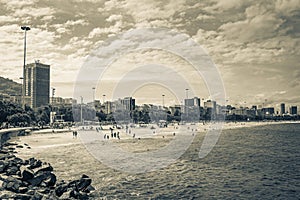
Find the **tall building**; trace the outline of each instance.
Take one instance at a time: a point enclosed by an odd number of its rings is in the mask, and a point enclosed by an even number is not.
[[[200,107],[200,98],[196,97],[189,99],[185,99],[184,102],[185,106],[195,106]]]
[[[290,109],[290,114],[293,115],[297,115],[297,106],[291,106]]]
[[[44,105],[48,105],[49,103],[50,78],[50,65],[46,65],[41,63],[38,61],[34,62],[36,63],[27,64],[25,67],[24,87],[25,95],[25,100],[26,98],[30,99],[29,102],[29,106],[34,109]]]
[[[281,115],[285,114],[285,105],[286,104],[282,103],[280,105],[280,113]]]
[[[121,104],[123,108],[124,109],[128,111],[131,111],[135,109],[135,99],[134,99],[131,97],[125,97],[125,98],[120,100],[121,102]]]

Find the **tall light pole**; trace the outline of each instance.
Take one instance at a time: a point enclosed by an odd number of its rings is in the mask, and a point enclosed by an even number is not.
[[[93,94],[93,104],[95,108],[95,89],[97,88],[93,87],[92,86]]]
[[[24,55],[23,70],[23,77],[22,92],[22,107],[25,108],[24,97],[25,99],[25,74],[26,58],[26,34],[28,30],[29,32],[30,28],[31,27],[25,26],[21,26],[21,29],[24,30]]]
[[[186,99],[188,99],[188,93],[189,89],[185,89],[186,91]]]
[[[83,102],[83,98],[84,97],[80,96],[81,100],[80,112],[80,116],[81,124],[84,125],[82,124],[83,120],[83,115],[82,110]]]
[[[164,99],[165,95],[163,93],[162,96],[162,102],[164,108]]]

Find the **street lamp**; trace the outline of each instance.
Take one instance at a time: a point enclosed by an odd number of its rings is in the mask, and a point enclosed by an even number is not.
[[[162,100],[163,106],[164,108],[164,99],[165,95],[163,93],[162,96]]]
[[[26,26],[21,26],[21,29],[24,30],[24,56],[23,71],[23,77],[22,92],[22,106],[24,109],[25,105],[24,103],[25,91],[25,73],[26,57],[26,32],[30,30],[30,27]]]
[[[93,87],[92,86],[93,94],[93,103],[95,107],[95,89],[97,88]]]
[[[83,112],[82,114],[83,110],[82,108],[83,104],[83,96],[80,96],[81,100],[80,111],[80,121],[83,126],[82,122],[83,124]]]
[[[188,93],[189,89],[185,89],[186,91],[186,99],[188,99]]]

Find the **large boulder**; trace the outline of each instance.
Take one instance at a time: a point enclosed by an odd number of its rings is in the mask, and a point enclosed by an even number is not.
[[[34,172],[30,169],[26,168],[28,167],[23,166],[19,169],[21,170],[21,174],[22,180],[27,181],[33,178],[34,176]]]

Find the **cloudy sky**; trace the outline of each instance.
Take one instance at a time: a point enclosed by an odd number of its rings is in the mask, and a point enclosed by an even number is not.
[[[51,65],[51,86],[56,88],[56,96],[73,97],[74,82],[81,67],[91,52],[109,38],[136,28],[165,28],[186,34],[204,48],[218,68],[223,81],[229,103],[233,104],[245,102],[247,105],[260,104],[266,100],[267,104],[277,104],[283,102],[300,105],[300,0],[200,0],[125,0],[121,1],[113,0],[108,1],[100,0],[0,0],[0,75],[20,82],[19,78],[22,74],[23,54],[23,39],[24,33],[19,27],[26,24],[32,28],[27,35],[28,50],[27,55],[27,64],[37,60]],[[201,98],[210,98],[204,91]]]

